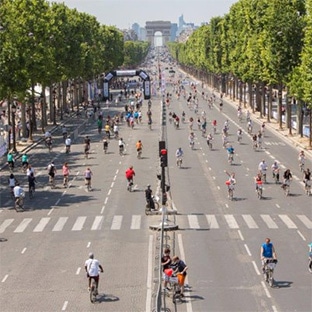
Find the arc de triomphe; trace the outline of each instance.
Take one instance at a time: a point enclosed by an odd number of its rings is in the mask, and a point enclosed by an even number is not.
[[[163,37],[163,44],[164,44],[169,41],[170,41],[171,31],[171,22],[169,21],[147,21],[146,24],[145,28],[146,30],[146,40],[150,42],[152,47],[153,45],[154,47],[154,36],[157,31],[161,32]]]

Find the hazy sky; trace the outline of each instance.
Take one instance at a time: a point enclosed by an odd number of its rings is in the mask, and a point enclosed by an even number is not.
[[[183,14],[185,22],[192,22],[199,26],[203,22],[208,22],[212,17],[221,16],[229,12],[230,6],[239,0],[56,0],[48,2],[54,2],[63,3],[70,8],[75,8],[79,11],[88,13],[96,17],[101,24],[112,25],[122,29],[131,27],[133,23],[137,22],[141,27],[145,27],[145,21],[151,21],[162,20],[169,21],[173,23],[178,23],[178,18]]]

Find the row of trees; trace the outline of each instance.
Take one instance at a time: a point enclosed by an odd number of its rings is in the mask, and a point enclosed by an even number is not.
[[[169,43],[170,52],[181,64],[204,75],[214,87],[221,85],[221,92],[229,92],[229,85],[234,98],[243,99],[247,83],[249,92],[253,90],[252,86],[256,86],[256,103],[254,108],[252,101],[253,97],[251,93],[249,98],[254,109],[259,110],[261,115],[266,113],[265,105],[268,97],[269,112],[268,121],[270,117],[270,107],[272,100],[271,91],[273,87],[279,89],[279,106],[280,126],[282,126],[281,112],[282,108],[282,90],[287,89],[288,96],[294,96],[301,106],[305,101],[312,109],[312,0],[240,0],[231,7],[229,13],[222,17],[211,18],[209,24],[201,27],[190,36],[186,43]],[[269,91],[267,96],[264,91],[266,87]]]
[[[50,4],[47,0],[0,0],[0,99],[7,98],[10,104],[14,95],[23,101],[27,90],[32,90],[30,98],[31,105],[30,109],[32,117],[32,128],[36,128],[35,119],[35,109],[34,105],[35,92],[34,88],[37,83],[41,84],[44,92],[46,86],[51,87],[50,97],[50,103],[54,102],[53,97],[62,95],[58,102],[64,103],[62,109],[66,110],[66,91],[71,86],[73,94],[73,98],[78,99],[83,97],[82,92],[84,82],[98,79],[100,74],[122,66],[126,60],[126,66],[139,63],[138,56],[144,58],[147,48],[145,43],[139,43],[134,46],[124,42],[123,32],[114,27],[102,25],[91,15],[79,12],[75,9],[70,9],[63,4],[57,3]],[[43,123],[44,126],[47,121],[45,110],[45,93],[41,94]],[[22,121],[25,133],[25,106],[22,105]],[[50,109],[51,119],[54,115],[55,106],[51,105]],[[136,53],[132,51],[136,49]]]

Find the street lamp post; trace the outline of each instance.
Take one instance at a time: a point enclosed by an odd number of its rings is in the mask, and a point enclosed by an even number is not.
[[[15,102],[16,104],[15,99],[11,108],[12,116],[12,130],[13,146],[13,152],[15,153],[17,152],[16,147],[16,137],[15,120],[16,107]]]

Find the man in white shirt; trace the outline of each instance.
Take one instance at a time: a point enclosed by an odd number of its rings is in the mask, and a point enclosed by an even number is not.
[[[94,279],[96,283],[96,290],[98,290],[99,280],[99,271],[103,272],[103,269],[101,265],[97,259],[94,259],[94,255],[93,253],[89,253],[89,258],[85,263],[85,269],[87,273],[87,277],[89,278],[89,284],[88,282],[89,288],[88,288],[90,291],[91,283],[91,278],[95,278]]]

